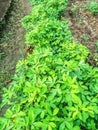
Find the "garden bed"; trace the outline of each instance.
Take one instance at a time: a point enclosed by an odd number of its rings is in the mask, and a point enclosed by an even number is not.
[[[1,102],[0,107],[3,111],[6,106],[7,106],[6,110],[0,119],[0,129],[7,129],[9,130],[14,129],[18,129],[25,130],[23,129],[32,130],[97,130],[98,128],[98,68],[93,66],[95,62],[88,64],[87,60],[90,53],[94,53],[90,48],[87,43],[86,46],[81,44],[77,37],[73,36],[74,34],[70,29],[68,23],[68,19],[61,16],[65,16],[64,13],[65,7],[67,14],[68,7],[71,3],[68,4],[68,0],[34,0],[30,0],[33,6],[33,11],[27,16],[23,18],[22,24],[25,30],[25,42],[27,45],[30,52],[27,56],[18,62],[16,67],[16,71],[12,81],[8,88],[4,88],[4,93],[2,97],[2,104]],[[83,42],[88,40],[89,36],[86,34],[82,36]],[[71,12],[73,15],[74,8],[72,8]],[[75,5],[75,11],[77,10],[77,6]],[[93,6],[98,5],[96,2]],[[71,20],[69,23],[71,26]],[[33,46],[35,48],[32,50]],[[74,1],[69,1],[70,2]]]
[[[97,14],[93,14],[91,11],[86,9],[85,6],[86,6],[92,1],[90,0],[80,0],[82,1],[78,0],[70,0],[69,4],[64,14],[65,18],[67,17],[70,29],[75,39],[75,41],[79,42],[86,46],[87,46],[90,51],[90,55],[88,59],[88,61],[91,65],[96,66],[98,66],[98,44],[97,46],[98,42],[98,12]]]

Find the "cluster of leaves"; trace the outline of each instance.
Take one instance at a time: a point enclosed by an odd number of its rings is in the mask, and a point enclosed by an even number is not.
[[[47,19],[40,21],[41,22],[37,24],[36,27],[31,27],[32,25],[28,27],[28,30],[26,36],[26,42],[27,44],[31,44],[31,46],[33,41],[36,44],[41,44],[41,46],[46,44],[46,45],[48,44],[57,45],[61,42],[68,41],[66,40],[73,39],[71,33],[68,28],[68,24],[67,26],[66,21],[58,21],[55,19],[51,19],[47,18]]]
[[[44,4],[47,7],[47,6],[51,8],[54,7],[54,8],[59,8],[60,7],[61,8],[63,9],[66,8],[67,5],[68,4],[68,0],[60,0],[60,1],[57,1],[57,0],[50,0],[50,1],[49,0],[30,0],[31,1],[31,3],[34,7],[35,5],[41,5],[41,4]],[[60,6],[59,5],[60,5]],[[58,6],[59,6],[59,7]],[[65,7],[64,7],[65,6]],[[62,7],[63,7],[63,8]],[[48,8],[49,9],[49,8]],[[58,10],[57,11],[58,11]]]
[[[91,2],[87,5],[86,4],[86,9],[90,10],[93,14],[98,14],[98,3],[93,1]]]
[[[24,21],[23,26],[25,29],[29,31],[28,29],[33,30],[31,29],[35,27],[35,25],[36,25],[41,22],[41,21],[46,19],[47,18],[51,19],[58,18],[60,13],[62,12],[67,5],[68,1],[69,0],[63,0],[59,1],[55,0],[52,0],[48,1],[50,0],[45,0],[45,2],[40,3],[42,4],[38,4],[34,6],[33,5],[33,10],[30,15],[26,16],[23,21]],[[37,1],[39,2],[39,0],[36,1],[37,2],[32,2],[33,4],[38,2]]]
[[[98,86],[97,88],[98,82],[98,69],[90,66],[89,64],[85,63],[89,52],[87,48],[80,44],[74,42],[71,33],[68,28],[67,22],[64,20],[60,20],[56,19],[59,17],[52,16],[48,14],[43,10],[39,10],[38,7],[45,6],[46,3],[52,3],[47,9],[47,13],[50,8],[58,11],[57,7],[52,5],[57,3],[60,5],[59,8],[62,6],[61,2],[67,2],[64,0],[48,0],[44,5],[44,0],[40,1],[36,0],[32,0],[32,4],[34,1],[34,10],[37,11],[37,15],[35,15],[35,12],[26,17],[23,24],[26,30],[26,43],[31,45],[31,46],[35,44],[34,51],[30,54],[28,54],[28,58],[21,61],[17,64],[16,73],[14,77],[14,80],[8,89],[4,89],[3,100],[0,106],[2,108],[6,104],[8,104],[8,108],[5,113],[3,117],[0,118],[0,129],[3,130],[25,130],[23,129],[30,130],[80,130],[83,128],[89,130],[97,130],[98,126],[97,121],[98,123]]]

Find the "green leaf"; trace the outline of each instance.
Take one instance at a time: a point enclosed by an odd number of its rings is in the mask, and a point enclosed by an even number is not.
[[[87,112],[82,112],[82,119],[85,123],[87,119],[88,119],[89,115]]]
[[[49,124],[48,126],[48,130],[52,130],[52,128]]]
[[[81,130],[79,126],[76,126],[72,129],[75,130]]]
[[[80,120],[82,120],[82,113],[80,112],[78,112],[78,115],[77,115]]]
[[[80,107],[82,104],[82,102],[78,96],[74,94],[72,94],[72,101],[77,104],[79,104]]]
[[[35,114],[38,115],[40,114],[42,110],[39,108],[35,108],[34,111]]]
[[[42,111],[40,117],[43,118],[44,118],[45,114],[45,111]]]
[[[21,111],[16,115],[19,116],[25,116],[27,114],[25,112]]]
[[[49,125],[53,128],[57,127],[55,126],[57,125],[53,122],[50,122]]]
[[[8,124],[8,120],[6,118],[0,117],[0,130],[4,130],[7,124]]]
[[[78,112],[79,111],[75,111],[72,116],[73,119],[77,116]]]
[[[59,130],[65,130],[65,124],[66,126],[65,122],[64,122],[60,124]]]
[[[43,123],[39,121],[40,122],[36,122],[32,123],[35,125],[33,126],[40,127],[42,128],[43,124]]]
[[[66,127],[70,130],[72,129],[72,126],[70,122],[66,121],[65,120]]]
[[[36,115],[36,113],[35,115],[32,108],[29,108],[28,115],[29,119],[33,122],[34,122]]]
[[[9,108],[4,115],[6,118],[11,118],[13,113],[12,112]]]
[[[57,115],[59,111],[59,108],[55,108],[53,112],[53,116]]]

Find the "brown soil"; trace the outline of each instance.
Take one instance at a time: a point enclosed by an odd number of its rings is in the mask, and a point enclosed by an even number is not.
[[[88,59],[88,62],[94,66],[98,66],[98,46],[96,50],[96,44],[98,41],[98,15],[94,15],[89,11],[84,8],[86,4],[87,5],[90,1],[91,3],[91,0],[70,0],[70,2],[67,9],[64,14],[64,15],[68,20],[70,29],[75,39],[75,41],[77,41],[88,47],[90,51],[90,55]],[[98,2],[97,0],[95,1]]]
[[[12,81],[13,75],[14,75],[17,62],[23,58],[25,54],[26,48],[24,34],[24,29],[22,27],[22,18],[26,15],[30,13],[32,8],[30,2],[29,4],[29,0],[13,0],[12,7],[11,5],[10,10],[7,15],[7,20],[5,25],[2,29],[2,36],[0,40],[0,91],[3,87],[4,86],[8,86],[8,84]],[[0,94],[1,96],[1,91]],[[1,54],[2,52],[2,56]]]

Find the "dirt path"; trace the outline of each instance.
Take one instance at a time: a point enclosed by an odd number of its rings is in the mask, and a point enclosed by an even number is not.
[[[23,17],[31,12],[31,3],[30,5],[29,0],[13,0],[12,6],[9,11],[7,18],[7,22],[2,31],[2,36],[0,40],[0,91],[3,87],[4,86],[8,86],[8,85],[12,80],[12,78],[15,72],[15,68],[18,61],[19,60],[23,58],[25,53],[26,47],[24,37],[24,29],[23,29],[21,24],[22,20]],[[1,91],[0,94],[1,96]]]
[[[85,9],[85,7],[89,2],[90,4],[91,0],[70,0],[70,2],[67,9],[64,14],[65,18],[67,18],[69,23],[70,29],[75,39],[75,41],[77,41],[88,47],[90,51],[90,55],[88,61],[91,64],[95,66],[98,66],[98,45],[96,47],[96,43],[98,44],[97,41],[98,43],[98,15],[94,15],[89,11]],[[98,0],[95,1],[98,2]]]

